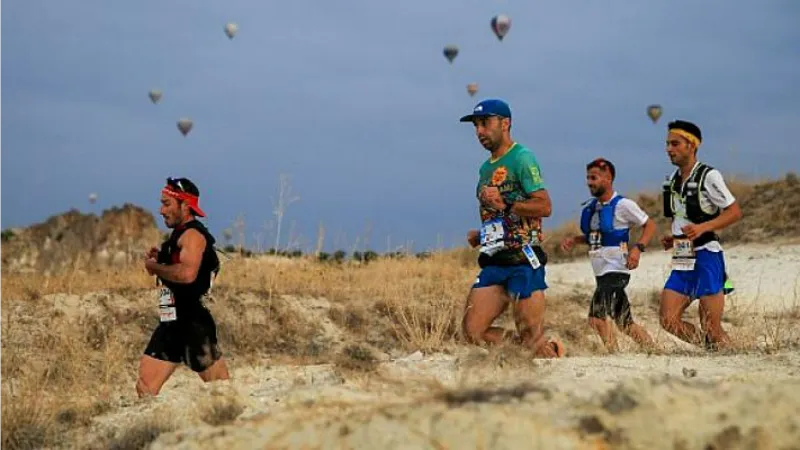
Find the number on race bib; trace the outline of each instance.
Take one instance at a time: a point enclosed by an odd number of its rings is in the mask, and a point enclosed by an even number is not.
[[[600,231],[590,231],[588,239],[588,243],[591,250],[595,250],[599,249],[602,245],[602,240]]]

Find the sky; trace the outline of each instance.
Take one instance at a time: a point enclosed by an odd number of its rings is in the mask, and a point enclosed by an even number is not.
[[[314,250],[320,228],[325,229],[323,249],[396,250],[402,245],[414,252],[465,245],[466,231],[479,225],[475,187],[479,167],[489,154],[477,141],[472,125],[457,122],[482,98],[503,98],[510,104],[513,116],[512,138],[534,151],[553,202],[553,215],[543,224],[549,229],[578,218],[580,203],[588,198],[584,164],[603,155],[617,165],[616,189],[623,194],[657,190],[672,169],[664,151],[666,123],[678,117],[700,125],[705,139],[698,156],[728,177],[765,178],[800,170],[796,135],[800,117],[800,1],[731,2],[724,0],[604,0],[561,2],[451,0],[390,2],[369,0],[312,1],[142,0],[136,2],[27,0],[2,4],[2,228],[31,225],[73,208],[89,213],[132,202],[151,211],[164,231],[158,212],[160,191],[167,176],[188,177],[198,184],[208,227],[224,244],[223,231],[241,218],[246,246],[269,248],[276,244],[276,204],[281,174],[287,174],[295,201],[286,208],[278,246]],[[495,14],[508,14],[512,27],[501,43],[488,25]],[[663,105],[663,117],[654,125],[645,114],[650,103]],[[192,118],[195,128],[184,138],[175,124],[180,117]],[[460,53],[450,65],[441,52],[447,44],[459,45]],[[240,25],[235,39],[228,39],[222,30],[229,20]],[[150,88],[164,91],[160,103],[152,104],[147,95]],[[478,82],[480,91],[471,98],[465,88],[469,82]],[[87,200],[92,191],[99,195],[95,205]]]

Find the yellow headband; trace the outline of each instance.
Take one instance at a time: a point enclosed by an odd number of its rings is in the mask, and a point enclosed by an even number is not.
[[[690,133],[681,129],[670,129],[669,132],[677,134],[687,139],[690,143],[694,144],[695,148],[699,148],[700,144],[700,140],[697,137]]]

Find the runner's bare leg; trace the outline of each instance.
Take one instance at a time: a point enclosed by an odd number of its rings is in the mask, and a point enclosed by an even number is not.
[[[708,335],[711,341],[719,348],[724,348],[730,346],[730,338],[724,330],[721,323],[724,309],[724,304],[725,296],[721,291],[720,293],[708,296],[704,296],[700,298],[699,310],[700,322],[702,330]]]
[[[505,330],[501,328],[491,326],[495,319],[504,312],[508,304],[508,298],[503,287],[498,285],[471,289],[467,299],[462,325],[462,330],[468,341],[474,344],[485,342],[492,344],[499,344],[504,340]]]
[[[204,371],[197,373],[204,382],[209,382],[219,380],[226,380],[230,378],[227,366],[224,358],[220,358]]]
[[[690,303],[688,296],[683,295],[670,289],[663,289],[660,308],[660,322],[662,327],[667,331],[688,343],[697,344],[700,342],[700,336],[696,327],[692,324],[682,320],[682,315]]]
[[[147,355],[143,355],[140,359],[139,370],[139,375],[136,384],[136,390],[139,397],[150,396],[157,396],[164,384],[178,367],[178,364],[157,359]]]
[[[538,289],[530,297],[515,302],[514,306],[515,310],[515,321],[522,340],[523,344],[532,350],[536,356],[550,358],[554,358],[558,356],[552,345],[548,343],[547,339],[544,335],[544,316],[546,304],[544,291]]]
[[[595,330],[602,340],[607,350],[612,353],[617,351],[618,349],[617,343],[612,324],[610,320],[606,319],[601,319],[594,317],[589,317],[589,326]]]

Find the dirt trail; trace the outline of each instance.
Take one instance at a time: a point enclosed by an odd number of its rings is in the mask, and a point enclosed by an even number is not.
[[[179,425],[177,431],[161,435],[151,449],[339,448],[533,448],[564,449],[597,448],[724,448],[796,448],[800,439],[800,351],[787,352],[771,355],[697,356],[652,356],[637,354],[530,361],[499,351],[463,348],[455,354],[413,354],[379,364],[373,373],[340,371],[334,365],[235,367],[233,381],[205,385],[186,370],[180,370],[158,399],[132,402],[95,421],[93,436],[108,436],[123,425],[149,416],[168,417]],[[235,423],[214,427],[203,422],[203,409],[217,398],[243,407]]]

